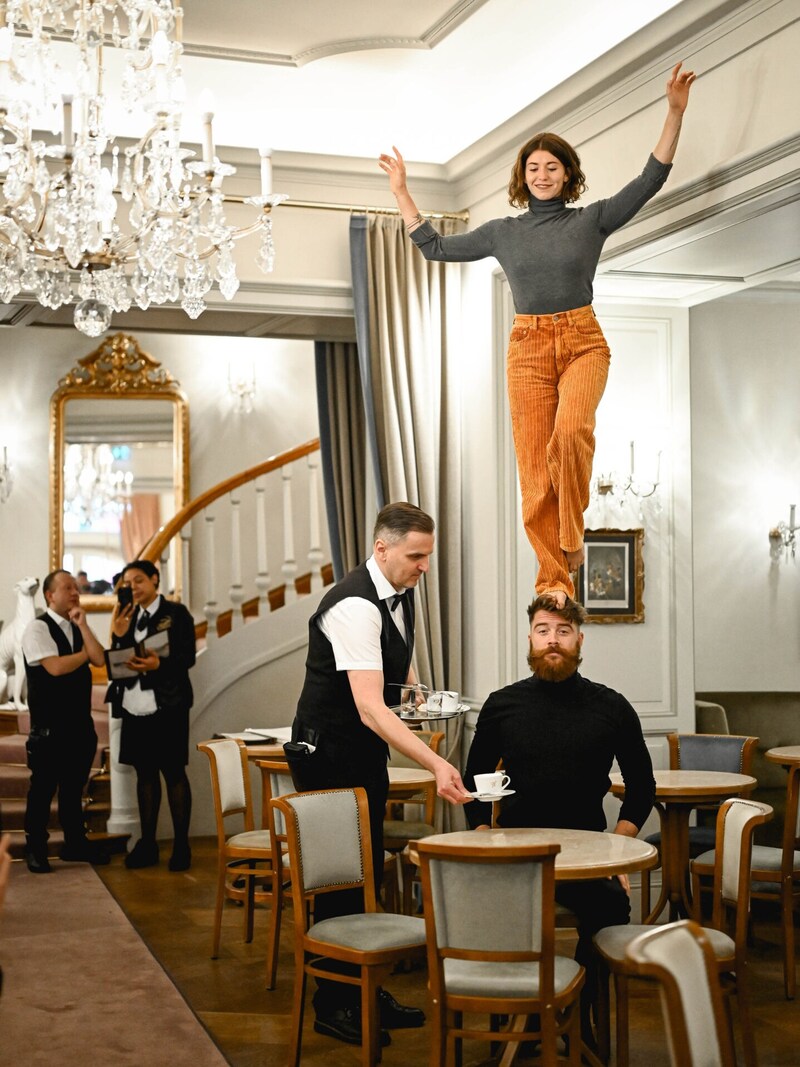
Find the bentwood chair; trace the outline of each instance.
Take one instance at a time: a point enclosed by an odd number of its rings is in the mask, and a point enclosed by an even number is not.
[[[794,912],[800,902],[800,765],[789,768],[787,795],[781,848],[755,845],[752,850],[751,871],[751,895],[754,899],[765,900],[781,904],[781,929],[784,952],[784,982],[786,999],[794,999],[796,992],[796,976]],[[716,857],[713,850],[697,857],[691,864],[695,918],[699,915],[702,879],[714,874]]]
[[[750,866],[754,830],[772,817],[772,807],[749,800],[734,798],[725,802],[720,809],[717,818],[712,921],[706,935],[712,947],[728,1005],[732,995],[736,994],[745,1062],[748,1067],[757,1067],[757,1057],[750,1016],[747,959],[747,934],[750,905]],[[594,936],[594,945],[602,963],[599,969],[598,1035],[601,1059],[608,1063],[610,1042],[609,973],[614,979],[616,1010],[616,1063],[621,1067],[629,1067],[628,979],[633,972],[625,952],[634,938],[652,928],[645,925],[609,926]],[[726,931],[726,927],[733,930],[732,938]]]
[[[402,906],[405,914],[412,914],[413,896],[412,886],[419,870],[407,857],[406,849],[409,843],[436,833],[436,785],[433,781],[421,787],[419,795],[400,801],[389,800],[383,826],[383,848],[396,856],[399,862],[402,890]],[[414,734],[437,755],[445,738],[445,733],[418,730]],[[389,766],[417,768],[417,763],[394,749],[390,749]],[[421,818],[407,818],[406,805],[422,806]]]
[[[242,742],[234,739],[221,739],[198,743],[197,748],[209,758],[218,845],[218,874],[213,933],[212,959],[219,956],[223,904],[227,898],[244,904],[244,940],[252,942],[255,902],[269,902],[276,908],[276,895],[280,893],[281,873],[275,871],[272,864],[273,853],[268,829],[255,830],[249,770],[246,749]],[[272,939],[273,927],[271,923],[267,957],[267,980],[274,982],[274,962],[277,943]],[[230,836],[226,823],[234,817],[244,829]],[[256,882],[265,883],[270,887],[256,891]]]
[[[703,770],[745,774],[752,775],[752,764],[758,738],[744,735],[718,734],[685,734],[674,733],[667,735],[669,748],[669,770]],[[698,825],[689,828],[689,856],[694,857],[714,847],[716,831],[716,815],[719,807],[715,804],[698,809]],[[641,886],[641,910],[643,917],[650,913],[650,871],[642,871]],[[656,846],[660,852],[662,835],[660,831],[646,837],[647,842]]]
[[[569,1035],[569,1062],[577,1066],[581,1061],[579,997],[584,980],[583,968],[573,960],[555,955],[554,888],[555,858],[561,847],[554,843],[503,848],[469,845],[459,846],[423,839],[417,845],[421,868],[425,920],[427,929],[430,995],[431,1067],[450,1067],[459,1062],[463,1038],[505,1043],[541,1039],[541,1062],[549,1067],[557,1063],[556,1040],[560,1033]],[[515,1017],[504,1031],[464,1025],[464,1013],[494,1016],[507,1014]],[[525,1018],[538,1015],[538,1026]]]
[[[627,947],[626,956],[632,974],[655,980],[659,985],[672,1067],[735,1067],[735,1057],[727,1022],[714,949],[702,927],[689,919],[680,922],[653,928],[635,938]]]
[[[425,925],[422,919],[377,911],[372,861],[368,805],[363,788],[290,794],[271,802],[285,819],[291,867],[295,938],[295,981],[288,1067],[298,1067],[300,1060],[307,975],[358,986],[361,994],[362,1067],[371,1067],[380,1060],[380,1031],[377,989],[400,960],[425,958]],[[314,904],[320,894],[354,888],[363,889],[364,912],[314,921]],[[326,958],[353,964],[356,973],[340,974],[324,969]]]

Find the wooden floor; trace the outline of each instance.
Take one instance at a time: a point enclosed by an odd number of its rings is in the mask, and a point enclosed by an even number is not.
[[[286,1062],[293,980],[291,905],[284,913],[278,979],[275,991],[267,991],[264,986],[266,911],[257,911],[255,938],[249,946],[242,941],[242,909],[226,904],[220,959],[210,960],[212,915],[215,892],[216,848],[210,840],[193,841],[194,861],[191,871],[175,875],[166,869],[167,850],[159,867],[136,872],[125,870],[121,857],[114,857],[110,866],[96,869],[138,931],[208,1030],[232,1067],[282,1067]],[[756,915],[752,951],[754,1025],[761,1067],[799,1067],[800,1058],[800,1001],[788,1002],[784,999],[779,932],[772,910]],[[657,993],[642,983],[635,983],[631,995],[631,1058],[633,1067],[669,1067]],[[302,1064],[348,1067],[359,1063],[359,1050],[313,1033],[313,1011],[308,1000]],[[386,1067],[428,1064],[428,1031],[424,1029],[392,1032],[392,1044],[382,1055]],[[424,1008],[426,1000],[425,971],[394,975],[389,988],[401,1002]],[[464,1067],[487,1062],[488,1047],[475,1044],[465,1049]],[[572,944],[565,938],[562,951],[571,954]]]

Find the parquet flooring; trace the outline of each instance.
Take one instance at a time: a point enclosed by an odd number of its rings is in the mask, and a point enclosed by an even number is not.
[[[267,991],[264,986],[266,911],[257,910],[254,940],[249,946],[242,941],[242,909],[230,904],[225,907],[220,958],[210,959],[212,914],[215,894],[216,846],[210,839],[193,841],[194,859],[192,870],[178,875],[166,869],[167,848],[159,867],[140,871],[126,871],[119,856],[108,867],[96,869],[147,944],[210,1033],[232,1067],[282,1067],[286,1062],[293,981],[291,904],[287,904],[283,920],[278,978],[275,990]],[[771,910],[756,913],[751,957],[754,1024],[761,1067],[798,1067],[800,1062],[800,1003],[784,1000],[779,929]],[[642,983],[634,983],[631,994],[631,1054],[633,1067],[670,1067],[657,992]],[[313,1033],[309,992],[303,1043],[303,1064],[312,1067],[350,1067],[359,1063],[359,1050]],[[392,1045],[382,1053],[385,1066],[422,1067],[428,1063],[428,1030],[392,1031]],[[424,1008],[427,995],[424,970],[394,975],[389,986],[399,1001]],[[488,1047],[476,1044],[465,1048],[464,1067],[487,1063]],[[572,944],[565,938],[562,951],[571,954]]]

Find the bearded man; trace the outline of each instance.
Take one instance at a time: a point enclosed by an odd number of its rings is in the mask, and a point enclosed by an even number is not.
[[[542,827],[606,831],[603,799],[610,787],[609,772],[615,758],[625,781],[625,797],[613,833],[635,837],[652,809],[656,793],[652,765],[636,711],[621,694],[582,677],[577,670],[582,658],[584,608],[568,599],[562,608],[553,597],[544,594],[528,607],[530,626],[528,659],[533,675],[491,694],[481,710],[464,777],[466,788],[474,791],[474,774],[493,772],[501,760],[515,793],[504,800],[497,821],[500,827]],[[596,999],[597,981],[591,944],[593,935],[604,926],[628,924],[630,918],[629,885],[627,876],[556,884],[556,900],[577,915],[579,939],[575,959],[587,969],[582,1001],[582,1029],[585,1042],[594,1043],[589,1013]],[[464,808],[472,829],[490,826],[491,804],[476,802]]]

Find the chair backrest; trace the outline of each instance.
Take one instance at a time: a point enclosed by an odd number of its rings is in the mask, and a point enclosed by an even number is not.
[[[724,735],[730,734],[730,729],[725,708],[719,704],[695,699],[695,707],[696,733]]]
[[[263,807],[266,828],[270,831],[271,840],[282,842],[287,840],[285,820],[283,814],[271,801],[295,792],[295,786],[286,761],[272,760],[258,760],[257,763],[262,773]]]
[[[252,830],[254,825],[250,779],[246,747],[241,741],[234,739],[219,739],[198,743],[198,750],[204,752],[209,760],[218,836],[221,844],[226,835],[225,820],[230,816],[242,814],[245,831]]]
[[[444,992],[444,959],[453,959],[504,962],[540,961],[540,990],[543,998],[552,994],[555,934],[554,906],[555,858],[560,849],[558,844],[499,847],[478,845],[460,846],[437,844],[423,838],[418,843],[429,958],[431,989],[434,998]]]
[[[726,907],[735,909],[735,940],[737,952],[744,952],[746,947],[747,926],[750,904],[751,878],[750,873],[753,836],[756,827],[765,823],[772,817],[773,809],[768,805],[746,799],[734,798],[724,802],[717,815],[714,884],[713,888],[714,904],[712,923],[718,929],[724,929]]]
[[[652,929],[634,939],[626,948],[626,955],[636,973],[655,979],[659,983],[673,1067],[734,1067],[735,1062],[714,952],[701,927],[692,921],[682,921]]]
[[[445,738],[445,734],[439,731],[416,730],[412,732],[435,753],[438,754],[441,746]],[[396,767],[402,767],[417,768],[419,763],[394,748],[390,747],[388,765]]]
[[[368,807],[365,790],[356,788],[290,794],[273,800],[270,804],[284,815],[292,872],[292,886],[295,922],[307,929],[307,910],[316,894],[350,888],[364,888],[364,911],[373,912],[377,909],[373,876]]]
[[[670,769],[719,771],[733,773],[751,774],[754,753],[758,738],[744,735],[718,734],[675,734],[667,735],[669,747]]]

